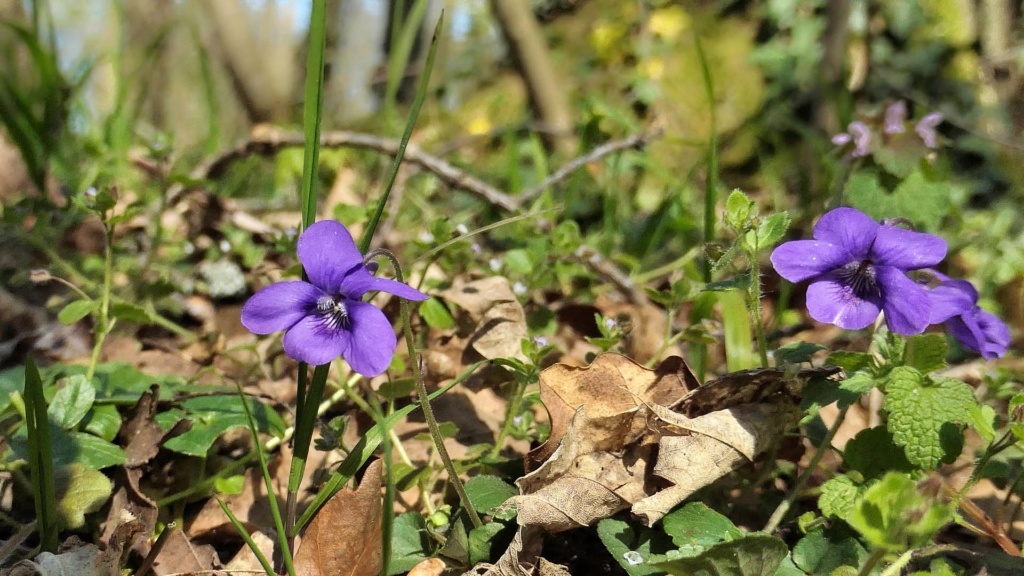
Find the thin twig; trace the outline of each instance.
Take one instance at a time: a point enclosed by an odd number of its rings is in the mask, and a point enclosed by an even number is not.
[[[639,133],[621,140],[611,141],[595,148],[586,154],[568,162],[561,167],[537,185],[522,192],[517,198],[520,204],[526,203],[542,193],[546,189],[563,180],[579,169],[606,156],[628,149],[637,149],[645,147],[649,142],[661,136],[662,132],[658,130],[650,133]]]

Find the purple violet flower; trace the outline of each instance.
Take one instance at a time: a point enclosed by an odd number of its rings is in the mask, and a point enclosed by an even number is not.
[[[995,359],[1004,355],[1011,342],[1009,328],[996,316],[977,306],[978,293],[970,282],[963,280],[953,280],[933,270],[928,270],[940,281],[939,285],[928,291],[933,306],[928,321],[933,324],[945,323],[950,332],[963,346],[987,359]]]
[[[872,138],[871,130],[864,122],[858,121],[853,121],[848,126],[848,133],[841,133],[832,137],[832,143],[838,146],[844,146],[852,141],[854,148],[849,155],[853,157],[861,157],[869,155]]]
[[[904,125],[907,113],[906,101],[900,100],[889,105],[885,110],[883,132],[888,135],[906,132]]]
[[[920,119],[915,126],[915,132],[920,136],[926,147],[933,149],[937,147],[937,135],[936,128],[943,120],[943,115],[939,112],[931,112]]]
[[[383,291],[410,300],[425,300],[428,296],[402,283],[393,280],[373,277],[348,230],[338,222],[327,220],[313,223],[299,237],[296,251],[310,281],[282,281],[263,288],[246,302],[241,313],[241,323],[253,333],[262,335],[284,330],[283,348],[290,358],[313,365],[327,364],[341,355],[357,373],[369,377],[380,375],[390,364],[397,340],[391,324],[380,309],[360,299],[368,291]]]
[[[858,210],[843,207],[832,210],[822,216],[814,229],[814,240],[787,241],[772,252],[771,260],[777,272],[791,282],[811,281],[806,296],[808,312],[816,320],[837,325],[845,329],[859,329],[869,326],[882,311],[891,330],[900,334],[920,334],[928,324],[931,305],[926,289],[906,276],[907,271],[933,266],[944,258],[947,248],[944,240],[935,236],[877,222]]]

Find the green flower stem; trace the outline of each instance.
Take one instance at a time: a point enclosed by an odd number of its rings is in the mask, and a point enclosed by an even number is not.
[[[459,497],[461,503],[475,528],[481,527],[483,523],[471,503],[452,460],[444,444],[444,440],[431,407],[412,333],[411,322],[411,306],[408,300],[401,299],[401,313],[403,325],[403,330],[409,356],[413,371],[413,376],[417,384],[417,392],[426,423],[436,450],[443,463],[451,483]],[[367,254],[367,260],[379,255],[387,258],[394,268],[397,282],[404,282],[402,270],[395,256],[388,251],[379,249]]]
[[[872,553],[865,562],[865,563],[857,574],[857,576],[869,576],[877,564],[883,559],[887,552],[884,548],[877,548]]]
[[[704,86],[709,108],[710,134],[708,145],[708,167],[704,208],[704,241],[705,245],[712,243],[715,237],[715,231],[718,177],[718,145],[717,122],[715,106],[714,84],[709,65],[699,34],[695,33],[694,38],[695,46],[701,67]],[[706,283],[712,281],[712,264],[709,258],[705,258],[703,264],[703,278]]]
[[[227,506],[220,497],[216,497],[216,501],[222,510],[236,529],[246,544],[254,554],[268,576],[275,576],[275,572],[272,566],[253,539],[244,526]]]
[[[371,414],[375,422],[383,431],[381,444],[384,474],[384,494],[382,506],[382,522],[381,526],[382,552],[381,576],[389,576],[392,551],[392,539],[394,519],[395,488],[394,483],[392,458],[393,452],[391,429],[388,424],[380,404],[372,394],[368,396],[372,401],[367,404],[371,409]]]
[[[301,411],[297,415],[288,485],[287,502],[287,521],[289,527],[293,527],[296,518],[297,495],[305,468],[319,407],[323,394],[327,377],[329,372],[330,364],[324,364],[315,367],[311,382]]]
[[[748,289],[749,308],[755,331],[755,338],[757,342],[760,359],[762,368],[768,368],[767,346],[763,323],[761,300],[761,280],[760,265],[757,247],[755,247],[748,255],[751,268],[751,283]]]
[[[771,534],[776,530],[799,496],[803,487],[817,468],[826,451],[830,448],[833,440],[843,422],[847,413],[848,407],[840,410],[833,425],[829,428],[822,442],[816,449],[807,467],[797,480],[794,486],[790,489],[786,498],[778,506],[763,529],[765,533]]]
[[[527,383],[516,380],[515,389],[507,410],[503,424],[498,436],[489,454],[489,458],[493,459],[498,456],[505,441],[511,432],[514,417],[521,411],[523,399],[527,388]]]
[[[913,557],[913,550],[908,550],[902,554],[899,558],[887,567],[879,576],[899,576],[903,567],[907,565]]]
[[[95,341],[85,378],[91,381],[95,373],[103,343],[107,335],[113,327],[114,323],[110,320],[109,315],[112,287],[113,267],[113,227],[105,220],[104,225],[105,242],[104,257],[104,274],[100,305],[95,333]]]

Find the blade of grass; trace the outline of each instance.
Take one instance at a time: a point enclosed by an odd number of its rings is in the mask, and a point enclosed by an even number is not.
[[[324,72],[324,55],[326,36],[326,0],[312,0],[308,38],[309,43],[304,94],[303,129],[305,140],[302,187],[300,193],[300,202],[302,210],[302,225],[304,229],[313,223],[316,217],[316,182],[320,142],[320,132],[323,96]]]
[[[24,390],[28,444],[29,464],[32,481],[33,495],[42,551],[56,553],[58,543],[58,530],[52,449],[46,403],[42,381],[35,363],[31,358],[27,358],[25,365],[25,383]]]
[[[718,175],[718,140],[713,78],[699,34],[695,32],[694,37],[695,45],[702,71],[703,81],[709,108],[710,132],[708,147],[708,169],[704,208],[704,243],[709,244],[714,241],[715,233]],[[712,282],[712,269],[710,260],[705,259],[703,271],[705,282]]]
[[[244,410],[253,445],[253,449],[256,454],[257,462],[263,477],[269,504],[277,533],[282,557],[287,571],[290,576],[295,575],[291,551],[282,516],[279,509],[270,474],[263,452],[263,447],[259,440],[257,426],[245,394],[240,384],[236,383],[237,390]]]
[[[420,404],[411,404],[387,416],[384,421],[384,428],[377,424],[370,428],[351,450],[346,458],[323,486],[313,501],[306,509],[296,523],[289,535],[294,537],[306,526],[323,504],[345,485],[368,460],[382,443],[384,430],[391,428],[403,418],[420,408]],[[478,362],[470,366],[453,381],[430,394],[428,398],[433,400],[467,379],[482,364]]]
[[[383,194],[369,223],[360,241],[360,251],[364,253],[368,250],[376,228],[382,215],[397,176],[398,170],[402,161],[425,98],[436,55],[444,19],[444,12],[442,11],[435,28],[424,69],[419,82],[408,120],[401,138],[399,147],[387,174]]]
[[[254,554],[268,576],[276,576],[272,566],[245,528],[242,524],[226,505],[220,497],[216,497],[217,502],[246,544]],[[269,492],[269,498],[274,499],[273,494]]]
[[[401,18],[404,2],[394,2],[391,26],[391,44],[389,51],[389,57],[384,99],[384,114],[388,127],[393,125],[397,103],[397,96],[411,55],[418,31],[424,21],[429,4],[429,0],[417,0],[405,16],[404,22]]]

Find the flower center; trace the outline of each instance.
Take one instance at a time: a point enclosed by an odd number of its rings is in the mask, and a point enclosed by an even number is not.
[[[350,326],[350,320],[347,309],[344,303],[344,298],[340,296],[336,297],[322,296],[317,300],[316,307],[317,311],[324,319],[327,326],[332,329],[347,328]]]
[[[863,298],[867,296],[881,296],[881,290],[877,282],[877,273],[872,261],[869,258],[864,260],[851,262],[841,267],[837,270],[837,274],[840,279],[844,281],[857,296]]]

